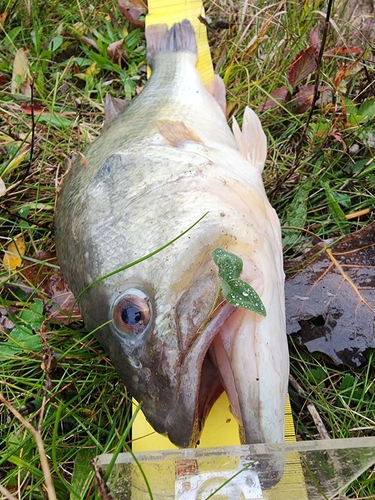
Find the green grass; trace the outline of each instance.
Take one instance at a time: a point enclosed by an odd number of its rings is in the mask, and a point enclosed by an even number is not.
[[[113,452],[126,431],[129,407],[126,391],[96,340],[84,330],[80,321],[65,322],[51,318],[49,313],[51,273],[57,273],[54,259],[53,214],[55,195],[71,157],[99,135],[103,121],[103,98],[106,92],[128,100],[134,97],[145,82],[145,50],[143,29],[131,28],[113,1],[91,2],[87,0],[38,2],[3,2],[0,44],[0,174],[9,190],[0,199],[0,244],[3,250],[21,233],[26,245],[23,267],[10,271],[1,264],[0,275],[1,298],[0,367],[1,391],[7,400],[35,426],[39,426],[58,498],[95,499],[94,471],[86,463],[100,453]],[[320,84],[334,94],[329,101],[315,109],[307,126],[309,110],[297,115],[292,103],[263,111],[260,116],[268,138],[269,150],[264,179],[267,192],[285,227],[292,226],[308,230],[321,238],[332,238],[354,231],[370,222],[371,214],[348,220],[342,216],[375,206],[374,118],[373,89],[374,72],[370,47],[363,45],[364,53],[357,65],[335,86],[340,68],[356,60],[357,54],[341,55],[322,60]],[[244,16],[234,3],[219,2],[208,5],[208,13],[215,23],[222,18],[229,23],[229,29],[209,31],[214,63],[228,88],[228,115],[241,117],[246,104],[259,110],[274,90],[288,84],[287,75],[295,56],[311,44],[311,33],[315,28],[321,40],[326,1],[287,2],[271,7],[262,1]],[[365,366],[356,370],[335,366],[320,354],[312,355],[294,345],[290,338],[291,371],[316,407],[332,438],[375,435],[375,400],[373,354],[369,352]],[[0,414],[0,435],[8,445],[0,450],[0,482],[17,498],[34,500],[45,498],[39,455],[33,436],[5,407]],[[21,47],[27,50],[32,97],[10,92],[14,58]],[[311,235],[305,231],[284,229],[285,258],[291,258],[313,245]],[[303,439],[317,439],[317,431],[300,395],[293,405],[298,436]],[[350,498],[375,498],[375,477],[368,471],[344,493]],[[342,44],[348,39],[347,24],[334,12],[337,29],[330,27],[326,43],[326,51]],[[107,45],[122,38],[127,56],[113,62],[107,55]],[[315,75],[313,71],[300,84],[313,86]],[[30,101],[45,114],[30,115]],[[43,265],[33,270],[34,259],[42,260]],[[22,89],[22,78],[14,83]]]

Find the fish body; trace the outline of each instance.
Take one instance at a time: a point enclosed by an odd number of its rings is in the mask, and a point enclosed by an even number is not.
[[[55,225],[58,260],[73,293],[77,296],[86,327],[94,331],[132,395],[140,402],[147,418],[156,431],[166,435],[179,447],[193,446],[197,443],[206,417],[213,403],[224,389],[228,393],[232,411],[239,423],[242,443],[282,442],[284,433],[284,411],[289,366],[285,325],[284,280],[279,220],[267,199],[261,176],[266,154],[266,140],[258,117],[247,107],[242,132],[235,122],[232,134],[223,111],[224,87],[217,77],[210,92],[205,88],[195,67],[197,57],[194,30],[187,20],[168,29],[163,25],[151,26],[146,33],[148,62],[152,69],[151,77],[141,93],[103,132],[74,163],[65,178],[57,202]],[[216,248],[222,248],[239,256],[244,264],[241,277],[256,289],[267,311],[267,317],[225,304],[219,307],[209,321],[219,284],[218,272],[210,253]],[[113,272],[160,248],[193,225],[191,230],[162,251],[118,273]]]

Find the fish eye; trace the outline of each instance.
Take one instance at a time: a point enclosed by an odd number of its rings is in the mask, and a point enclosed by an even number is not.
[[[112,317],[115,328],[122,334],[141,334],[150,322],[152,315],[151,305],[148,297],[145,293],[137,289],[128,289],[119,297],[114,304],[112,311]]]

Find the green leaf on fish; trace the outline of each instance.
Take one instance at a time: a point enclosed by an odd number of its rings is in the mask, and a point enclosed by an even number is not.
[[[219,270],[219,275],[221,282],[222,293],[227,302],[237,307],[244,308],[257,313],[266,317],[266,310],[261,299],[253,287],[249,284],[242,280],[238,279],[243,269],[243,262],[241,258],[234,254],[226,251],[220,248],[216,248],[211,254],[213,259]]]
[[[241,258],[234,254],[226,251],[224,249],[218,248],[212,252],[212,256],[215,263],[219,269],[219,277],[226,282],[239,278],[243,268],[243,262]]]

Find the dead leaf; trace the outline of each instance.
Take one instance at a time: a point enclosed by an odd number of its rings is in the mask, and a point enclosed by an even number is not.
[[[147,4],[140,0],[118,0],[119,8],[120,12],[126,17],[130,24],[137,26],[144,26],[146,23],[138,18],[147,11]]]
[[[320,38],[318,30],[316,30],[316,29],[312,31],[311,36],[311,45],[316,48],[317,48],[318,45],[320,41]]]
[[[6,251],[4,252],[3,263],[5,267],[8,271],[12,271],[22,266],[22,256],[24,255],[26,248],[22,234],[19,234],[10,242],[8,246]]]
[[[81,41],[82,41],[87,45],[92,47],[99,51],[99,49],[97,43],[91,38],[84,35],[81,37]]]
[[[9,12],[5,11],[0,14],[0,25],[3,25],[8,15],[8,13]]]
[[[118,0],[118,4],[122,7],[128,9],[132,9],[136,10],[142,14],[146,13],[148,9],[147,8],[147,2],[143,0]]]
[[[334,79],[334,84],[335,88],[338,88],[342,82],[344,80],[350,75],[353,73],[353,72],[357,67],[361,60],[363,56],[363,51],[358,57],[357,59],[350,63],[344,64],[341,66]]]
[[[57,365],[57,359],[52,349],[48,344],[47,340],[47,336],[45,333],[40,336],[44,345],[42,353],[42,359],[41,368],[45,373],[45,389],[49,392],[53,386],[52,379],[51,375],[56,371]]]
[[[127,56],[126,52],[124,48],[124,39],[122,39],[115,42],[112,42],[107,48],[107,53],[112,62],[114,62],[120,65],[120,61],[123,55]]]
[[[37,262],[32,264],[28,263],[23,266],[22,273],[25,279],[25,284],[29,286],[31,284],[33,287],[41,292],[40,298],[45,302],[45,312],[49,319],[53,319],[60,323],[66,324],[82,320],[79,309],[74,297],[61,273],[58,269],[49,266],[48,264],[57,265],[57,258],[49,252],[40,251],[33,257]]]
[[[4,330],[8,331],[12,330],[15,326],[15,324],[10,320],[8,316],[8,312],[5,308],[1,307],[0,308],[0,328]]]
[[[28,60],[27,53],[22,47],[16,52],[13,64],[13,69],[11,87],[11,93],[16,94],[20,93],[28,97],[31,97],[31,93],[30,76]]]
[[[287,334],[294,334],[298,344],[307,346],[310,352],[323,352],[332,358],[335,363],[358,367],[365,361],[364,351],[369,348],[375,348],[375,222],[368,226],[339,240],[331,246],[329,241],[319,243],[301,258],[285,262],[285,267],[291,274],[287,278],[285,289],[286,294]]]
[[[323,53],[323,57],[333,57],[337,55],[344,56],[361,54],[364,51],[358,47],[351,47],[341,46],[330,50],[326,51]]]

